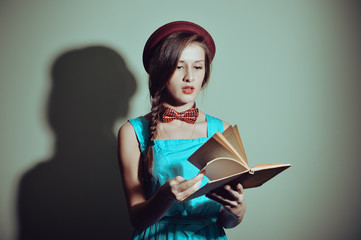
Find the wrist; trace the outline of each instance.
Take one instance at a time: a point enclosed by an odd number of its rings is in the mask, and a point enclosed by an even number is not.
[[[225,228],[232,228],[236,226],[241,223],[244,214],[239,214],[241,215],[232,212],[224,207],[222,207],[218,217],[218,223]]]
[[[157,198],[163,202],[166,203],[173,203],[175,200],[175,198],[173,194],[169,185],[167,184],[163,184],[159,189],[157,192]]]

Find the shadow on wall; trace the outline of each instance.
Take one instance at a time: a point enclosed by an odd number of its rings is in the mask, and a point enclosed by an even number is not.
[[[35,240],[85,239],[89,240],[110,239],[125,239],[130,237],[132,229],[129,221],[126,202],[123,192],[117,159],[117,146],[116,139],[113,133],[113,126],[116,120],[127,115],[130,99],[136,89],[136,82],[121,56],[111,49],[99,46],[70,51],[63,54],[54,62],[52,70],[52,89],[50,93],[48,105],[48,120],[56,136],[55,153],[51,159],[33,168],[23,176],[20,183],[18,196],[19,240]]]

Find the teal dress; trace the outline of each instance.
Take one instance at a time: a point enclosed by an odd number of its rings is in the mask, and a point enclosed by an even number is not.
[[[175,201],[160,221],[142,231],[135,230],[133,234],[133,239],[197,239],[227,239],[224,230],[217,222],[217,218],[221,208],[220,204],[204,196],[181,202]],[[189,156],[193,153],[213,135],[218,131],[223,132],[223,125],[221,120],[208,115],[206,115],[208,136],[204,138],[168,140],[155,140],[153,148],[153,172],[154,180],[145,189],[146,198],[149,199],[158,189],[162,185],[168,180],[177,176],[181,176],[187,179],[194,178],[200,171],[187,160]],[[144,157],[148,148],[148,121],[142,116],[137,118],[129,120],[135,130],[141,151]],[[204,186],[209,180],[205,176],[200,186]]]

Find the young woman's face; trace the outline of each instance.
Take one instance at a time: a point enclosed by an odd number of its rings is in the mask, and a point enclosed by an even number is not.
[[[167,89],[171,99],[171,104],[179,106],[182,105],[189,104],[189,105],[193,104],[199,92],[200,92],[205,75],[205,53],[203,49],[199,44],[195,43],[191,43],[182,52],[176,69],[169,81],[167,83]]]

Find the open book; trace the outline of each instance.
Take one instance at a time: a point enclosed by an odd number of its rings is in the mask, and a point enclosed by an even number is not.
[[[248,162],[237,126],[230,126],[222,133],[218,132],[215,134],[194,153],[187,160],[201,170],[205,170],[205,174],[210,180],[208,183],[186,199],[187,200],[201,196],[227,184],[234,184],[241,183],[244,189],[249,188],[258,187],[289,167],[292,165],[288,164],[260,164],[250,168]]]

